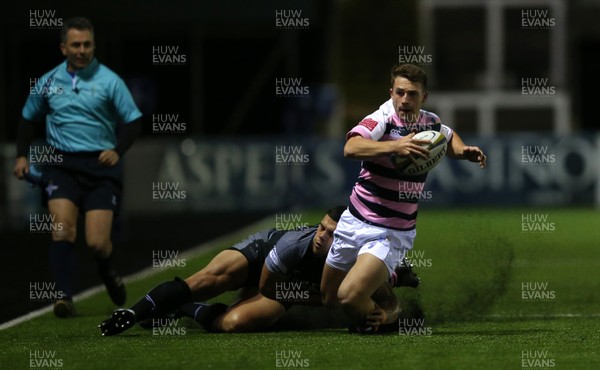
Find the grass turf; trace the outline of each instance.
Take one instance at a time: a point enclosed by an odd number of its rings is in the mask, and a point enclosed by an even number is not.
[[[416,369],[504,369],[527,368],[594,369],[599,359],[596,349],[600,346],[600,281],[595,277],[600,266],[600,252],[597,247],[600,239],[600,214],[592,209],[504,210],[473,210],[447,211],[423,209],[420,214],[415,250],[410,256],[423,282],[418,289],[403,288],[396,291],[404,302],[419,301],[425,312],[425,330],[419,335],[401,335],[397,333],[370,336],[352,335],[341,329],[240,334],[207,334],[191,323],[182,320],[179,335],[157,335],[136,327],[116,337],[102,338],[96,326],[114,309],[103,292],[77,303],[78,316],[70,320],[59,320],[48,314],[0,332],[0,363],[2,369],[48,368],[85,369],[265,369],[278,367]],[[189,259],[185,268],[162,272],[128,285],[130,304],[157,283],[175,275],[187,276],[205,264],[219,249]],[[554,223],[553,231],[523,232],[523,214],[547,214],[546,223]],[[233,235],[217,247],[225,247],[246,235]],[[303,219],[318,220],[320,213],[303,214]],[[523,299],[527,292],[533,293],[533,299]],[[231,300],[232,293],[217,300]]]

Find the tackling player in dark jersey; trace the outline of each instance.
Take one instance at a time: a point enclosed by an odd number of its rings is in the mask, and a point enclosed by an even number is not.
[[[184,280],[177,278],[154,287],[145,297],[127,309],[119,309],[99,325],[102,335],[110,336],[123,332],[138,322],[154,318],[164,317],[177,311],[181,314],[192,317],[210,331],[234,332],[259,330],[268,327],[281,318],[289,304],[321,304],[321,297],[318,289],[326,256],[333,240],[333,232],[345,207],[340,206],[329,209],[318,226],[297,230],[284,231],[272,229],[253,234],[249,238],[218,254],[206,267]],[[224,292],[241,289],[237,300],[232,305],[196,303],[215,297]]]

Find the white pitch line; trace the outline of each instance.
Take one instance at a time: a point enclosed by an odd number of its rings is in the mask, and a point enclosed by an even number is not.
[[[181,255],[183,257],[191,257],[217,249],[222,248],[222,244],[227,242],[238,234],[244,234],[244,237],[250,234],[254,233],[258,230],[266,229],[272,227],[273,221],[271,215],[255,223],[237,230],[237,231],[201,244],[184,251]],[[53,304],[36,310],[1,324],[0,325],[0,331],[33,319],[43,315],[53,310]],[[159,269],[152,267],[148,267],[138,272],[123,278],[124,283],[131,283],[151,276],[164,271],[166,269]],[[77,302],[90,297],[100,292],[105,291],[105,288],[102,284],[85,290],[80,293],[73,296],[73,301]]]

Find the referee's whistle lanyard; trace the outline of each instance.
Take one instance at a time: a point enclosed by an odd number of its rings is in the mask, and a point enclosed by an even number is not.
[[[83,76],[84,80],[91,76],[98,67],[98,61],[94,58],[90,64],[82,69],[75,71],[77,72],[72,72],[66,71],[70,74],[71,78],[72,91],[79,95],[80,90],[77,85],[80,80],[79,76]]]
[[[77,83],[78,81],[76,73],[73,73],[72,76],[72,91],[76,93],[77,95],[79,92],[79,88],[78,90]]]

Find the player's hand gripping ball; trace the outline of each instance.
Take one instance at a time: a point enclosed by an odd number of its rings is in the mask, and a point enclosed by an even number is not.
[[[421,157],[405,156],[401,156],[394,154],[390,155],[390,159],[395,168],[402,174],[413,176],[421,175],[427,173],[440,163],[447,150],[447,141],[444,135],[437,131],[429,130],[418,133],[412,138],[416,140],[427,140],[431,142],[431,144],[423,144],[422,146],[428,149],[430,153],[427,159]]]

